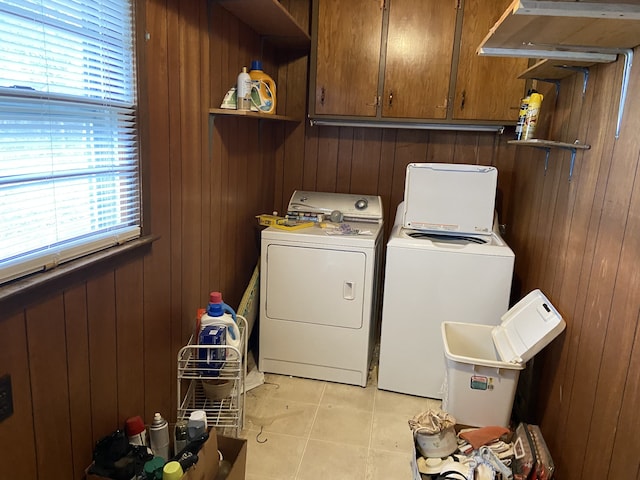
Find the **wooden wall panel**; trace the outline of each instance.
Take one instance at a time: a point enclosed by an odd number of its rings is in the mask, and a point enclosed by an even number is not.
[[[202,161],[202,140],[207,131],[208,116],[205,109],[210,105],[203,103],[201,83],[208,80],[202,78],[201,51],[201,40],[199,2],[178,2],[179,12],[177,30],[179,34],[177,45],[179,49],[179,87],[180,113],[177,136],[180,146],[180,155],[176,157],[174,163],[180,170],[179,178],[180,210],[176,219],[176,228],[181,230],[176,237],[181,239],[180,265],[182,282],[179,287],[181,294],[180,302],[183,307],[180,312],[183,319],[195,319],[195,311],[188,306],[198,305],[202,298],[202,273],[205,259],[202,255],[204,238],[203,229],[207,227],[202,223],[205,194],[205,185],[202,181],[204,166],[208,164]]]
[[[69,408],[68,376],[66,358],[65,320],[63,299],[59,296],[44,299],[36,306],[28,310],[26,316],[27,337],[29,357],[29,366],[33,407],[33,419],[38,471],[45,471],[55,466],[60,478],[73,478],[73,470]]]
[[[625,478],[631,472],[640,472],[640,459],[636,453],[638,444],[627,440],[636,438],[633,432],[640,428],[640,417],[636,408],[640,401],[639,371],[640,345],[640,269],[638,269],[640,246],[640,149],[636,132],[640,125],[640,116],[631,114],[629,119],[625,121],[620,137],[627,140],[624,150],[628,152],[628,161],[634,162],[627,171],[634,179],[620,255],[620,267],[617,276],[610,317],[613,325],[607,330],[607,342],[603,356],[602,372],[615,378],[615,390],[611,392],[599,392],[595,407],[596,411],[603,409],[617,413],[617,422],[615,431],[601,424],[590,438],[586,453],[602,448],[612,457],[607,478]],[[634,74],[630,87],[636,93],[640,87],[640,76]],[[637,110],[640,106],[638,96],[634,95],[626,108]],[[590,461],[584,467],[602,472],[601,466]],[[611,400],[616,403],[608,404]]]
[[[599,416],[600,412],[611,412],[617,423],[626,421],[617,415],[621,407],[632,352],[633,338],[637,325],[640,297],[630,266],[637,263],[640,252],[634,239],[628,235],[638,229],[637,207],[632,202],[637,200],[637,190],[640,150],[640,141],[637,132],[640,127],[640,116],[636,115],[627,119],[613,148],[611,169],[608,178],[601,221],[598,228],[598,243],[594,252],[598,275],[589,285],[587,310],[591,312],[590,331],[599,331],[602,335],[590,335],[582,347],[585,357],[596,348],[602,351],[598,367],[596,388],[592,392],[592,419],[585,451],[589,456],[598,454],[611,458],[614,432],[606,418]],[[583,474],[607,475],[609,468],[601,462],[590,460],[585,462]],[[632,111],[640,107],[640,102],[635,94],[626,107]],[[636,75],[629,87],[636,91],[640,86],[640,76]],[[617,70],[616,81],[621,81]],[[626,293],[631,287],[633,295]]]
[[[548,176],[531,187],[521,176],[536,173],[526,166],[516,167],[517,185],[510,208],[516,234],[508,239],[516,252],[517,272],[523,280],[524,290],[542,288],[565,317],[567,324],[566,332],[535,359],[535,369],[542,369],[539,387],[537,416],[558,468],[557,478],[637,478],[638,462],[622,464],[622,454],[633,459],[640,442],[630,432],[639,422],[637,412],[632,412],[630,406],[638,397],[637,333],[640,307],[636,274],[640,253],[636,240],[631,239],[637,228],[637,192],[640,144],[636,134],[640,117],[632,112],[638,108],[637,95],[627,101],[622,131],[618,141],[614,137],[622,66],[620,62],[592,68],[586,96],[582,97],[582,78],[571,78],[562,82],[556,109],[561,120],[553,117],[549,134],[566,141],[577,139],[592,146],[590,150],[577,154],[573,181],[567,182],[569,156],[556,151],[550,155]],[[518,150],[519,163],[534,159],[535,153],[522,148]],[[638,72],[632,72],[630,91],[638,91]],[[550,215],[553,228],[540,229]]]
[[[136,261],[124,265],[115,272],[115,308],[117,340],[116,350],[117,368],[117,390],[118,422],[123,425],[127,418],[142,414],[145,410],[145,395],[144,384],[145,372],[142,352],[144,343],[143,305],[141,301],[143,297],[143,261]]]
[[[140,93],[140,122],[149,138],[141,147],[145,193],[145,230],[160,237],[145,254],[132,254],[51,285],[36,298],[26,297],[0,306],[0,374],[11,373],[14,393],[14,415],[0,424],[0,449],[16,460],[15,478],[82,479],[96,440],[122,426],[127,417],[140,414],[148,424],[157,410],[173,421],[176,413],[176,355],[191,333],[196,309],[206,304],[208,291],[221,289],[228,304],[237,305],[259,256],[258,231],[254,215],[272,209],[276,149],[284,150],[285,128],[265,126],[254,120],[212,121],[208,109],[217,106],[230,86],[234,85],[241,66],[261,57],[272,70],[277,63],[272,53],[263,52],[259,37],[214,3],[206,1],[146,0],[140,22],[147,34],[138,74],[146,88]],[[306,70],[306,59],[296,59],[296,65],[282,74],[304,89],[306,83],[298,77]],[[304,151],[304,141],[289,149],[292,158]],[[286,102],[299,110],[301,101],[290,97]]]
[[[69,414],[72,420],[70,426],[73,457],[74,474],[72,478],[77,479],[82,478],[85,469],[88,465],[87,461],[91,458],[94,442],[92,423],[91,396],[91,377],[90,366],[88,361],[89,355],[87,304],[86,284],[80,284],[70,288],[63,293],[64,305],[66,345],[73,346],[66,349],[66,362],[68,370],[69,392]],[[136,396],[140,392],[130,391],[131,396]],[[144,412],[144,405],[136,413]],[[143,346],[138,345],[139,350]]]
[[[87,284],[87,311],[89,338],[89,363],[91,379],[91,406],[92,412],[100,412],[100,415],[92,415],[92,428],[94,442],[114,431],[114,425],[119,425],[117,394],[118,396],[117,379],[118,368],[117,359],[117,335],[115,311],[115,280],[113,271],[107,271],[90,280]]]
[[[34,431],[33,403],[29,367],[29,354],[24,311],[10,312],[5,309],[0,319],[0,375],[10,374],[13,394],[13,415],[0,423],[0,449],[4,459],[11,459],[12,465],[12,475],[16,478],[37,478],[38,469]]]
[[[590,335],[587,329],[589,312],[585,313],[586,290],[592,275],[591,264],[597,236],[597,226],[600,221],[604,190],[608,180],[613,138],[610,120],[614,118],[615,108],[606,96],[596,96],[592,109],[592,118],[587,135],[593,148],[576,159],[579,163],[571,188],[577,197],[570,218],[566,219],[570,225],[567,247],[566,259],[560,259],[565,265],[562,283],[557,284],[555,278],[550,285],[560,287],[556,294],[558,305],[565,305],[566,315],[570,315],[572,319],[567,330],[566,361],[560,363],[561,373],[556,376],[549,399],[543,401],[549,405],[544,407],[549,413],[549,430],[558,432],[558,437],[552,434],[550,441],[554,446],[562,444],[570,413],[575,406],[571,400],[574,383],[592,382],[594,377],[582,378],[576,376],[576,369],[579,365],[580,338],[584,335]],[[595,76],[591,95],[603,88],[614,90],[615,75],[604,75],[606,69],[600,69]],[[557,421],[552,418],[558,414]]]
[[[145,69],[148,79],[148,88],[146,102],[149,115],[147,119],[151,138],[147,150],[147,157],[150,197],[150,218],[146,219],[151,232],[161,237],[153,244],[150,254],[144,258],[143,277],[143,362],[145,370],[144,381],[144,411],[140,413],[146,421],[150,422],[155,411],[166,412],[175,404],[175,397],[171,395],[167,370],[170,361],[167,357],[171,343],[167,333],[171,327],[171,318],[180,318],[180,237],[172,234],[172,220],[175,204],[180,198],[178,190],[179,177],[172,168],[170,159],[179,156],[180,140],[175,127],[175,117],[181,115],[173,78],[178,69],[179,62],[174,47],[177,43],[177,1],[170,5],[164,0],[147,2],[146,17],[146,28],[150,39],[145,43],[146,59]]]

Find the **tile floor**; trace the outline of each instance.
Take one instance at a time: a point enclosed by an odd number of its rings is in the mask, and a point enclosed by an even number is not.
[[[367,386],[362,387],[270,374],[265,374],[265,384],[246,392],[245,427],[240,436],[248,441],[246,480],[390,480],[412,479],[410,464],[413,447],[412,435],[407,423],[410,418],[426,409],[440,407],[440,401],[377,390],[374,368]]]

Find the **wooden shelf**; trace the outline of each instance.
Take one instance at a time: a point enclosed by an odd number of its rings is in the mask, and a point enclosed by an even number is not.
[[[546,153],[544,170],[545,176],[547,171],[549,158],[551,149],[563,149],[571,151],[571,156],[569,176],[569,182],[571,181],[573,172],[576,154],[576,150],[587,150],[591,148],[590,145],[575,143],[569,143],[539,139],[531,139],[529,140],[511,140],[506,143],[513,145],[533,147],[544,150]]]
[[[640,4],[595,2],[514,0],[498,21],[491,29],[477,49],[479,55],[533,58],[579,62],[586,66],[583,62],[598,63],[607,63],[616,61],[619,53],[624,56],[625,61],[615,137],[619,137],[628,87],[634,47],[640,45]],[[583,94],[586,88],[587,75],[585,75]],[[529,69],[526,73],[536,76]]]
[[[591,148],[591,145],[582,144],[568,143],[549,140],[539,139],[531,139],[529,140],[510,140],[506,143],[514,145],[535,147],[542,148],[560,148],[564,149],[587,150]]]
[[[595,63],[605,63],[615,61],[617,57],[615,50],[630,49],[640,44],[640,5],[606,3],[602,2],[595,3],[559,1],[515,0],[492,28],[479,47],[478,54],[483,55],[588,61]]]
[[[221,115],[232,116],[265,120],[287,121],[294,122],[299,122],[303,120],[296,118],[283,115],[261,113],[257,112],[249,111],[243,111],[228,109],[214,108],[210,108],[208,112],[212,115]]]
[[[216,0],[220,5],[271,43],[277,46],[294,50],[310,50],[311,36],[303,29],[283,6],[276,0]]]

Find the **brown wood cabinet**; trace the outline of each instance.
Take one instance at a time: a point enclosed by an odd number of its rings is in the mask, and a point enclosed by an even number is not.
[[[469,123],[473,121],[488,121],[513,122],[517,120],[519,103],[526,85],[514,73],[522,70],[522,60],[495,58],[490,60],[477,57],[476,50],[488,28],[500,17],[508,1],[486,2],[479,0],[355,0],[347,2],[339,0],[314,0],[309,113],[311,117],[326,118],[331,116],[364,119],[414,121],[424,120],[445,123]]]
[[[318,18],[317,39],[315,104],[315,113],[333,115],[349,115],[372,117],[377,114],[378,80],[383,11],[379,1],[365,0],[323,0],[317,3]]]
[[[525,80],[516,80],[520,72],[527,68],[528,59],[518,58],[490,57],[478,56],[476,51],[485,36],[511,2],[511,0],[497,0],[490,2],[482,0],[464,0],[464,7],[459,59],[457,66],[456,86],[452,108],[452,119],[475,120],[498,120],[517,121],[520,100],[525,88]]]
[[[389,6],[388,28],[384,72],[384,83],[382,101],[382,117],[445,119],[447,114],[448,97],[457,12],[457,0],[393,0]]]

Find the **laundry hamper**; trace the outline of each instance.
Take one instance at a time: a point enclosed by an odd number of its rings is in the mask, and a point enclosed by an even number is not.
[[[520,371],[525,368],[527,362],[564,330],[565,323],[561,316],[540,290],[534,290],[503,315],[500,324],[495,326],[453,322],[443,322],[441,326],[446,368],[444,395],[442,408],[455,417],[459,424],[478,427],[494,425],[508,427]]]

